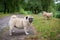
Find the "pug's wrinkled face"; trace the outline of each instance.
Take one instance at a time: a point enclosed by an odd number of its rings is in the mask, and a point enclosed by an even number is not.
[[[30,21],[28,22],[31,23],[33,22],[33,17],[31,16],[26,16],[26,19]]]

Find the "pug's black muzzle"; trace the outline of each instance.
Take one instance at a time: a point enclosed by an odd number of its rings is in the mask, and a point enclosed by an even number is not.
[[[32,23],[33,22],[33,18],[29,18],[29,22]]]

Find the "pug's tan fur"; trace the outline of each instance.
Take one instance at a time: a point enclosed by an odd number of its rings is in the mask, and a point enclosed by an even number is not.
[[[11,36],[12,34],[12,32],[15,25],[18,29],[19,28],[23,27],[26,34],[30,34],[26,31],[28,31],[27,28],[28,27],[31,25],[32,24],[30,24],[28,19],[25,18],[27,17],[22,18],[18,18],[16,15],[12,15],[9,21],[10,33]],[[30,15],[30,17],[31,17],[31,16]]]

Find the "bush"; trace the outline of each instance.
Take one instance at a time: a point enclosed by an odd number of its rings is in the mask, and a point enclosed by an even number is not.
[[[26,11],[22,8],[20,8],[20,13],[23,14],[32,14],[32,12],[30,11]]]
[[[27,11],[26,10],[27,14],[32,14],[32,12],[31,11]]]
[[[56,18],[60,18],[60,13],[57,13],[56,16]]]
[[[56,7],[57,11],[60,11],[60,3],[56,4]]]
[[[24,14],[24,9],[22,8],[20,8],[20,14]]]
[[[3,6],[0,5],[0,12],[3,12],[4,10]]]
[[[33,12],[33,13],[37,14],[42,11],[41,2],[40,0],[36,1],[38,0],[32,0],[34,1],[30,0],[29,0],[28,4],[26,4],[22,6],[24,9],[24,10]]]

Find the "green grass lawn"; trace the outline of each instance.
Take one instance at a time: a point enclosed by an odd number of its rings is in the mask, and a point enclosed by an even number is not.
[[[0,13],[0,18],[11,15],[12,14],[5,13],[7,14]]]
[[[45,20],[43,16],[39,14],[39,15],[32,14],[33,17],[34,15],[34,20],[33,24],[39,34],[38,35],[42,36],[42,37],[47,39],[48,40],[60,40],[59,37],[56,36],[60,35],[60,19],[54,18],[53,18],[50,20]]]
[[[52,18],[51,20],[45,20],[43,16],[41,14],[37,14],[36,16],[36,14],[32,14],[32,15],[34,18],[33,25],[36,29],[38,33],[36,37],[41,37],[39,38],[43,37],[44,39],[43,40],[45,40],[45,39],[48,40],[60,40],[60,36],[57,35],[60,35],[60,19],[56,18]]]

